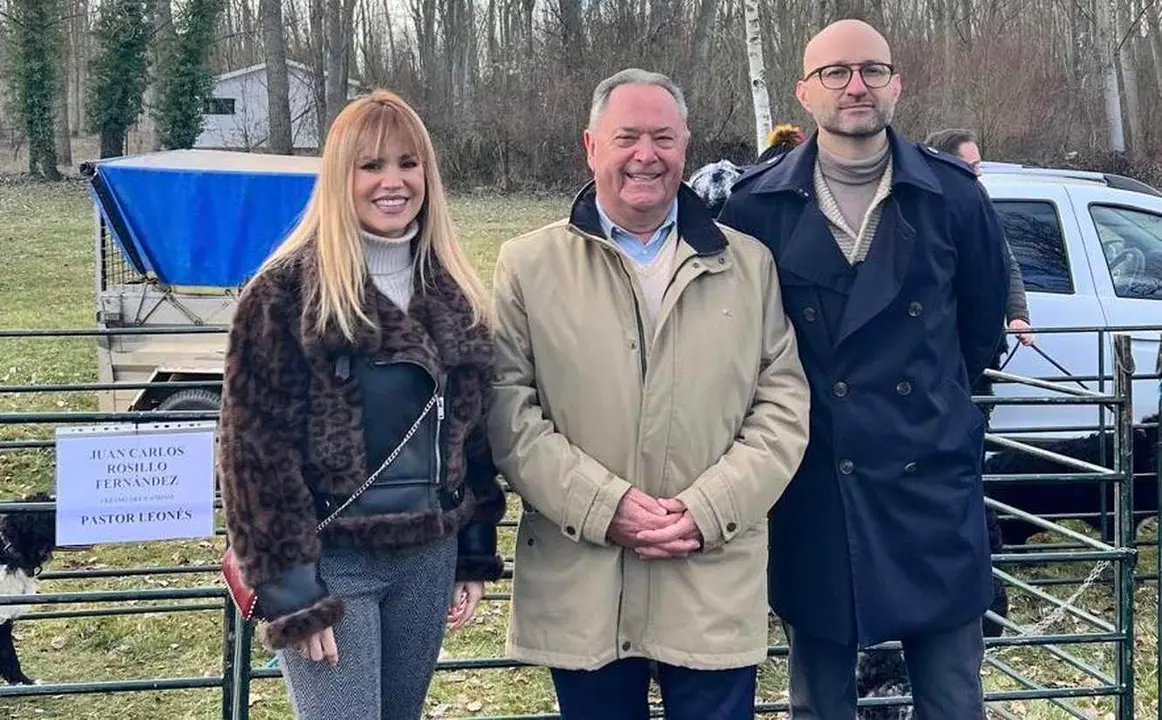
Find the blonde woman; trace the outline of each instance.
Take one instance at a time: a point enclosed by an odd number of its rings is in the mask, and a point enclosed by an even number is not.
[[[482,430],[492,358],[483,288],[457,242],[428,133],[415,111],[393,93],[379,91],[351,102],[336,118],[326,139],[319,176],[301,222],[246,286],[235,313],[227,354],[220,426],[220,479],[230,539],[248,583],[256,588],[264,644],[277,651],[298,719],[419,718],[446,625],[460,628],[472,618],[485,581],[499,578],[503,564],[496,551],[496,525],[504,512],[504,499]]]

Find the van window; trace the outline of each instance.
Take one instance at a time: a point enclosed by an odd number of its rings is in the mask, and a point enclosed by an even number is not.
[[[1162,216],[1143,211],[1111,206],[1093,205],[1089,210],[1096,227],[1115,292],[1118,297],[1144,299],[1162,299]]]
[[[1027,291],[1061,294],[1073,294],[1074,289],[1058,213],[1053,203],[1042,201],[1005,201],[997,200],[994,205],[1000,217],[1007,240],[1014,256],[1021,268],[1022,278]]]

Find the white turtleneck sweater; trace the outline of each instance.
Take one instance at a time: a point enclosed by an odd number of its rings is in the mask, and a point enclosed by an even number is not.
[[[367,270],[376,288],[406,314],[412,294],[413,258],[411,242],[418,233],[418,223],[413,222],[403,236],[398,238],[388,238],[365,231],[361,232]]]

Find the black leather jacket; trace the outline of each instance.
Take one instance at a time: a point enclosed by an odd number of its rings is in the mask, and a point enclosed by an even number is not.
[[[339,358],[336,373],[357,383],[363,414],[363,434],[367,458],[366,476],[370,478],[398,446],[415,423],[423,415],[415,431],[389,465],[380,472],[373,483],[338,514],[343,518],[367,517],[441,510],[449,513],[463,502],[463,488],[448,489],[445,458],[448,452],[445,419],[445,376],[437,380],[423,366],[409,361],[377,362],[364,355]],[[312,605],[327,595],[325,583],[318,577],[315,563],[300,565],[273,581],[258,585],[259,613],[265,617],[280,617]],[[468,523],[458,533],[458,552],[463,557],[491,557],[497,555],[496,526],[483,523]],[[351,496],[314,493],[318,520],[325,520]],[[434,400],[426,415],[424,408]]]

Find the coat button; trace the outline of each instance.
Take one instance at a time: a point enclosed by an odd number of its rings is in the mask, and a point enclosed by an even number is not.
[[[629,344],[629,349],[636,351],[637,347],[637,342],[631,340]]]
[[[727,533],[728,532],[733,532],[736,530],[737,526],[734,522],[728,522],[726,526]]]
[[[527,541],[527,545],[531,547],[532,545],[533,547],[535,542],[534,538],[529,538]]]
[[[913,317],[918,317],[923,311],[923,307],[921,303],[916,301],[914,301],[909,304],[908,311],[909,315]]]
[[[833,392],[835,396],[840,397],[845,397],[848,393],[849,387],[844,381],[840,381],[833,384]]]
[[[908,462],[904,468],[905,472],[910,473],[915,472],[917,466],[915,462]]]
[[[568,535],[572,536],[576,534],[576,529],[572,526],[570,525],[565,528],[565,530]]]
[[[692,267],[696,269],[700,269],[702,266],[701,262],[697,261],[696,261],[692,263]]]
[[[814,322],[816,319],[817,312],[815,308],[811,307],[806,307],[803,312],[804,317],[807,322]]]
[[[910,394],[912,390],[910,383],[906,381],[901,381],[896,385],[896,390],[899,395],[905,396]]]
[[[721,256],[719,256],[717,262],[718,260],[718,264],[723,265],[725,264],[725,258]]]
[[[841,473],[845,475],[849,475],[853,472],[854,466],[853,462],[849,459],[845,459],[840,462],[839,467]]]
[[[631,647],[631,643],[628,641],[626,641],[622,643],[621,647],[623,651],[629,651]]]

